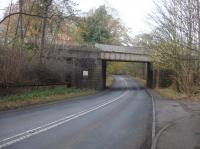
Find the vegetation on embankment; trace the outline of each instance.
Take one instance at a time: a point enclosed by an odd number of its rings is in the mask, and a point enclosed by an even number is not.
[[[177,100],[189,100],[200,101],[200,96],[199,94],[195,95],[190,95],[183,93],[178,92],[171,88],[164,88],[160,89],[162,88],[157,89],[159,88],[155,89],[160,95],[168,99]]]
[[[21,93],[14,95],[4,96],[0,96],[0,110],[14,109],[17,108],[31,105],[40,104],[67,99],[77,97],[89,95],[96,93],[96,91],[95,90],[87,89],[65,88],[67,87],[54,87],[56,88],[46,89],[37,89],[27,93]]]
[[[113,82],[113,75],[109,74],[108,73],[106,80],[106,87],[108,87],[108,88],[112,86]]]
[[[151,15],[152,19],[155,24],[155,28],[153,32],[149,35],[144,37],[143,43],[146,43],[146,46],[151,48],[151,55],[155,69],[171,71],[171,77],[173,81],[174,89],[178,92],[189,95],[196,96],[196,94],[200,94],[200,31],[200,5],[199,1],[177,0],[164,0],[156,4],[156,11]]]
[[[69,56],[67,51],[84,49],[82,50],[94,49],[94,44],[96,43],[122,45],[122,43],[128,45],[129,41],[129,30],[116,15],[117,14],[115,10],[107,6],[103,5],[91,10],[83,16],[84,15],[79,14],[80,11],[76,9],[76,4],[72,1],[65,0],[57,3],[56,0],[48,0],[42,1],[31,0],[20,3],[17,1],[9,5],[5,10],[4,16],[0,21],[0,69],[0,87],[5,88],[12,86],[55,84],[70,84],[73,70],[82,71],[81,66],[75,64],[71,58],[65,58]],[[44,14],[44,9],[48,15],[49,16],[55,16],[50,18],[45,17],[41,18]],[[22,8],[16,13],[18,6]],[[49,8],[45,8],[47,2]],[[23,9],[23,16],[21,13]],[[35,14],[33,16],[29,14]]]

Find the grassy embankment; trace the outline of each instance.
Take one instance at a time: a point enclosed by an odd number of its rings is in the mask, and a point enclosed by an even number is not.
[[[166,99],[179,100],[187,100],[200,101],[200,95],[189,95],[182,93],[180,93],[176,91],[172,88],[168,87],[170,88],[156,88],[155,90],[163,97],[168,98]],[[146,85],[146,81],[140,78],[133,77],[133,79],[141,83],[141,85],[145,86]]]
[[[155,89],[161,96],[166,98],[168,99],[172,99],[176,100],[185,99],[189,97],[188,95],[181,93],[176,92],[176,91],[171,88],[161,88],[163,89],[159,88],[155,88]],[[146,80],[144,80],[140,78],[133,77],[134,80],[138,81],[141,85],[146,86]]]
[[[168,98],[166,99],[179,100],[187,100],[200,101],[200,95],[189,95],[182,93],[180,93],[174,90],[174,89],[170,87],[168,88],[156,88],[155,90],[163,97]],[[133,77],[133,79],[139,82],[140,82],[140,84],[144,86],[146,85],[146,81],[140,78]]]
[[[0,96],[0,110],[4,110],[17,108],[30,105],[41,104],[49,102],[62,100],[77,97],[84,96],[92,94],[95,94],[96,92],[95,90],[85,89],[68,88],[64,87],[54,87],[56,88],[44,89],[37,89],[30,92],[7,96]]]
[[[179,100],[189,100],[200,101],[200,95],[188,95],[184,93],[181,93],[177,92],[171,88],[166,88],[162,89],[156,89],[157,92],[162,96],[168,99]]]
[[[113,78],[112,75],[107,75],[106,82],[106,87],[111,87],[113,82]]]
[[[169,99],[177,99],[181,98],[180,99],[188,97],[186,96],[188,95],[181,93],[179,93],[170,88],[161,88],[163,89],[159,88],[154,89],[161,95],[164,97],[165,97]]]

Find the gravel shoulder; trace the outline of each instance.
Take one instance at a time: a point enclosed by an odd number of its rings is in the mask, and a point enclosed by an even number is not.
[[[166,99],[162,97],[156,92],[152,90],[150,90],[151,93],[154,98],[155,102],[156,118],[156,136],[154,139],[154,149],[200,149],[200,102],[198,101],[188,101],[190,100],[185,101],[181,100],[182,101],[178,101]]]

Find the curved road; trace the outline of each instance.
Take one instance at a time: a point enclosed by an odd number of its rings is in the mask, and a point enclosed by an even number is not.
[[[0,148],[15,149],[146,149],[150,148],[151,143],[152,113],[152,107],[151,98],[145,90],[135,81],[125,76],[115,76],[113,87],[109,90],[98,93],[97,95],[79,98],[58,102],[38,106],[34,106],[17,110],[0,113]]]

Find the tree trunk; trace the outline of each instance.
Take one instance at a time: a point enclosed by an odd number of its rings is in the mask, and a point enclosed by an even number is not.
[[[23,37],[26,38],[27,31],[30,24],[30,16],[27,21],[27,25],[26,23],[24,33]],[[29,12],[31,15],[32,13],[35,2],[35,0],[32,2],[32,5]]]
[[[189,22],[187,22],[188,24],[188,47],[192,49],[192,39],[193,41],[192,34],[192,20],[193,22],[192,17],[192,9],[191,11],[192,7],[191,0],[188,0],[188,10],[189,8],[188,12],[189,10],[188,14],[189,16],[187,17],[189,17],[187,21]]]
[[[160,72],[159,67],[156,71],[156,88],[159,88],[160,86]]]
[[[44,1],[44,5],[43,18],[44,16],[42,27],[42,35],[41,39],[40,54],[40,62],[42,63],[43,52],[45,45],[45,38],[46,34],[47,22],[48,12],[50,4],[51,6],[52,0],[46,0]]]
[[[8,33],[10,24],[10,16],[8,19],[8,23],[7,24],[5,36],[4,43],[4,48],[6,46],[8,37]],[[9,9],[9,15],[11,13],[12,5],[12,1]]]
[[[200,3],[199,0],[196,0],[197,4],[197,13],[198,27],[198,58],[200,59]],[[198,59],[197,70],[198,75],[200,72],[200,60],[199,60]]]
[[[19,0],[19,7],[20,15],[19,13],[20,27],[20,41],[22,45],[23,42],[23,20],[22,16],[23,8],[23,0]]]

